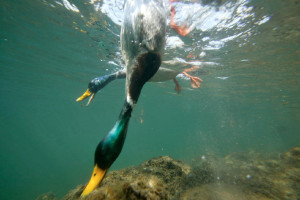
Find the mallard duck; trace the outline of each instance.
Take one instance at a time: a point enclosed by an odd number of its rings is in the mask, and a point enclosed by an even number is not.
[[[199,88],[202,81],[203,80],[197,77],[190,76],[190,75],[186,73],[193,70],[198,67],[196,66],[193,67],[188,69],[186,69],[181,72],[176,71],[168,68],[160,67],[158,71],[156,73],[149,81],[150,82],[162,82],[170,80],[173,80],[175,84],[175,92],[176,90],[179,94],[181,90],[181,87],[177,80],[176,81],[176,77],[180,72],[189,78],[190,78],[191,82],[191,87],[194,88]],[[127,70],[123,69],[114,73],[98,77],[93,79],[89,82],[87,91],[80,97],[75,101],[81,101],[90,96],[91,96],[88,101],[86,105],[89,105],[90,103],[93,99],[96,93],[106,86],[109,83],[114,80],[118,79],[122,79],[126,78],[126,71]]]
[[[144,84],[157,72],[161,64],[161,56],[164,49],[166,29],[166,11],[165,6],[162,0],[127,0],[125,6],[123,23],[121,29],[121,44],[122,54],[126,67],[126,96],[124,104],[118,119],[114,127],[103,139],[98,145],[95,152],[94,163],[94,169],[90,181],[82,193],[82,196],[86,195],[93,191],[100,183],[110,167],[120,154],[126,137],[127,129],[131,115],[133,109],[138,100],[139,96]]]
[[[203,80],[197,77],[190,76],[187,72],[190,71],[194,70],[196,66],[192,67],[193,68],[183,70],[181,72],[166,68],[162,67],[160,67],[156,74],[148,81],[153,82],[161,82],[169,80],[173,80],[175,84],[175,91],[180,92],[182,88],[176,79],[176,76],[180,73],[184,74],[186,77],[190,78],[192,88],[199,88],[201,83]],[[126,78],[126,69],[123,69],[108,75],[106,75],[92,79],[89,83],[88,88],[85,93],[76,100],[77,102],[81,101],[90,96],[90,97],[86,105],[89,105],[90,103],[93,99],[96,93],[104,87],[113,80]],[[175,21],[175,16],[176,12],[174,6],[171,4],[177,1],[175,0],[169,0],[169,3],[171,7],[170,26],[172,28],[177,31],[179,35],[185,36],[189,34],[191,30],[190,28],[185,25],[183,26],[179,26]],[[163,2],[160,2],[161,5],[163,5]]]

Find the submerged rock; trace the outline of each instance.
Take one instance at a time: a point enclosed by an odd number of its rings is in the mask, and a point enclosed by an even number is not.
[[[56,196],[52,193],[50,191],[49,193],[43,194],[37,197],[36,200],[57,200]]]
[[[181,194],[180,199],[183,200],[259,200],[269,200],[271,199],[267,198],[261,194],[257,194],[249,191],[245,191],[245,187],[235,185],[227,184],[221,183],[223,184],[207,184],[197,187],[195,187],[188,189]]]
[[[182,184],[183,184],[182,180],[189,174],[191,170],[189,165],[183,162],[175,160],[167,155],[149,160],[136,167],[131,167],[116,171],[109,172],[98,188],[88,195],[80,198],[80,195],[85,187],[80,186],[70,192],[62,199],[67,200],[73,200],[77,199],[90,200],[95,199],[100,200],[104,199],[111,200],[124,200],[128,199],[133,200],[138,200],[142,199],[149,200],[163,200],[172,199],[181,192]]]
[[[79,186],[70,192],[62,199],[67,200],[83,199],[81,200],[100,200],[104,199],[111,200],[178,200],[205,200],[209,199],[214,200],[253,200],[257,199],[266,200],[296,200],[300,199],[300,148],[296,147],[285,153],[272,156],[255,152],[239,153],[233,153],[222,159],[212,155],[206,156],[196,159],[189,165],[181,161],[177,161],[167,155],[149,160],[136,167],[130,167],[120,170],[109,172],[98,188],[88,195],[84,197],[79,197],[85,186]],[[42,200],[42,197],[37,200]]]

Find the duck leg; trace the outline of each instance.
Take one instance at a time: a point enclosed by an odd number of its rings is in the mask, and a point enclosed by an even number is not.
[[[176,79],[176,78],[177,77],[173,78],[173,80],[175,84],[175,92],[176,90],[179,95],[180,93],[182,88]]]
[[[203,82],[203,80],[197,77],[194,77],[188,74],[187,73],[187,72],[195,70],[197,67],[198,69],[198,66],[194,66],[188,69],[186,69],[181,73],[183,74],[189,78],[190,78],[191,82],[191,87],[194,88],[199,88],[201,83]]]

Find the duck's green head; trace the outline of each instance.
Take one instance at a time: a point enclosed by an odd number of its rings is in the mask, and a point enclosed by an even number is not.
[[[86,195],[93,191],[100,183],[104,177],[106,173],[112,164],[118,157],[122,149],[126,136],[128,125],[132,110],[132,106],[126,102],[125,103],[121,112],[118,120],[113,128],[103,139],[98,145],[95,152],[94,169],[90,181],[81,195],[82,196]]]
[[[119,155],[122,149],[126,136],[128,126],[131,115],[132,109],[131,105],[126,102],[125,103],[119,117],[115,125],[112,129],[103,139],[98,145],[95,152],[95,164],[97,164],[101,169],[105,169],[109,168]]]

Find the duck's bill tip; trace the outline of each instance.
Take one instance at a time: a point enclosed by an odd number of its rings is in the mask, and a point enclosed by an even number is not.
[[[94,98],[95,94],[96,93],[92,93],[92,94],[87,103],[86,106],[88,106]]]
[[[104,169],[100,169],[97,165],[98,164],[96,164],[93,171],[92,175],[89,182],[85,188],[81,195],[82,196],[88,195],[90,193],[100,184],[104,177],[108,169],[102,170]]]
[[[82,101],[83,100],[91,95],[92,93],[88,88],[85,93],[83,95],[76,99],[76,102]]]

